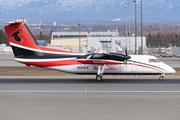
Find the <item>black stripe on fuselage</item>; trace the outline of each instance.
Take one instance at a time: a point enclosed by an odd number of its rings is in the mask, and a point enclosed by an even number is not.
[[[39,52],[31,50],[23,49],[25,48],[20,48],[15,46],[11,46],[13,50],[15,57],[18,58],[34,59],[49,59],[64,58],[76,58],[78,59],[85,58],[83,59],[88,58],[86,57],[92,54],[80,55],[73,55],[63,54],[59,54],[47,53]],[[116,59],[119,57],[115,56],[110,56],[110,55],[107,57],[96,58],[98,60],[109,60],[118,61],[116,62],[125,61],[122,59]],[[92,58],[93,61],[95,58]]]
[[[103,75],[161,75],[161,73],[103,73]],[[73,73],[76,74],[80,74],[78,75],[82,74],[81,75],[85,74],[90,75],[96,75],[98,73]]]
[[[60,54],[56,54],[46,53],[40,52],[29,50],[26,49],[13,46],[11,46],[13,50],[14,54],[16,58],[20,58],[35,59],[49,59],[64,58],[72,58],[82,56],[80,55],[72,55]]]

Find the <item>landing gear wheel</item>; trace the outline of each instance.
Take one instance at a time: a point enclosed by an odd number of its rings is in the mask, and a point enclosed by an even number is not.
[[[102,76],[101,75],[97,75],[96,78],[97,81],[101,81],[102,80]]]
[[[158,78],[160,79],[158,80],[163,81],[164,79],[164,77],[162,76]]]

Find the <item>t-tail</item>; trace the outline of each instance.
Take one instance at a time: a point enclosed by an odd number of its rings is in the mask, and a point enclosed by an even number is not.
[[[33,65],[43,67],[47,66],[47,62],[48,60],[48,66],[52,66],[56,63],[51,61],[55,61],[61,59],[74,59],[80,55],[82,54],[78,53],[77,53],[66,51],[55,49],[39,46],[36,40],[33,36],[29,29],[25,23],[21,21],[19,22],[8,23],[10,24],[4,27],[10,44],[12,48],[15,58],[16,61],[23,63],[27,65]],[[42,64],[44,60],[46,63]]]
[[[13,52],[16,58],[17,57],[21,57],[32,56],[33,54],[29,52],[27,52],[27,50],[32,51],[30,50],[36,49],[40,49],[40,48],[37,42],[30,31],[27,26],[24,22],[14,22],[9,25],[4,27],[10,44],[12,48]]]

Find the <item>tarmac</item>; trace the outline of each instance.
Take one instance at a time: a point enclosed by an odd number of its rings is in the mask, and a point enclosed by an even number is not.
[[[92,77],[87,77],[86,79],[83,77],[75,77],[77,78],[71,77],[1,77],[0,80],[0,97],[4,97],[7,95],[11,97],[20,98],[75,98],[130,98],[180,98],[180,78],[165,78],[164,81],[159,81],[158,78],[147,77],[135,78],[131,77],[131,78],[124,77],[126,78],[116,78],[112,77],[112,78],[108,77],[103,79],[102,81],[98,82]]]
[[[179,110],[180,112],[180,78],[167,78],[163,81],[160,81],[156,78],[105,78],[100,82],[96,82],[93,78],[89,78],[85,79],[82,77],[77,78],[67,77],[8,77],[2,77],[0,80],[0,115],[2,120],[31,120],[29,119],[38,120],[105,120],[163,120],[178,120],[180,117]]]

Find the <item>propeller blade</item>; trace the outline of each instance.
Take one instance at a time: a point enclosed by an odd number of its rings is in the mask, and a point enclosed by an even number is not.
[[[127,58],[126,60],[126,69],[127,67]]]
[[[125,51],[126,56],[128,56],[127,51],[127,47]]]
[[[131,58],[129,55],[128,57],[127,48],[126,46],[125,52],[126,56],[124,56],[126,63],[126,69],[127,67],[127,60]]]

